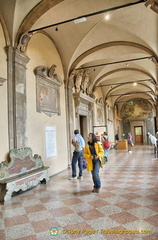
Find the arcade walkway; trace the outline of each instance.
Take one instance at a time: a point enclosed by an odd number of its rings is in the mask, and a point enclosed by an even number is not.
[[[50,240],[73,239],[94,240],[98,239],[117,240],[158,240],[158,159],[155,159],[154,150],[151,146],[135,146],[132,153],[129,153],[125,150],[111,150],[109,160],[100,172],[102,184],[102,188],[100,193],[91,193],[92,187],[91,173],[84,169],[84,178],[81,180],[67,180],[71,174],[71,170],[69,169],[51,178],[50,182],[46,185],[42,184],[21,194],[13,196],[11,201],[0,206],[0,240],[11,240],[15,239],[26,240]],[[50,229],[54,227],[52,234],[59,233],[55,236],[50,234]]]

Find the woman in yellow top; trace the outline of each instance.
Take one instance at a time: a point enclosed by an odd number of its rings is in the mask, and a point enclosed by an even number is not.
[[[100,167],[103,167],[102,160],[101,161],[103,154],[104,156],[104,151],[102,147],[98,142],[98,140],[95,135],[96,134],[90,133],[89,132],[88,138],[88,142],[84,149],[84,157],[88,160],[87,169],[89,172],[90,170],[92,174],[93,184],[94,182],[94,187],[92,191],[98,193],[101,186],[100,176],[99,175],[99,171]]]

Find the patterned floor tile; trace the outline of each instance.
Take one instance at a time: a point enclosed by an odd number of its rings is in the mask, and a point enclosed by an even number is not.
[[[138,218],[135,216],[127,212],[121,212],[123,213],[119,213],[111,215],[110,218],[111,218],[121,224],[124,224],[128,222],[136,221]]]
[[[128,151],[111,149],[110,154],[109,161],[105,164],[104,168],[100,170],[100,175],[102,186],[100,193],[92,193],[93,185],[91,173],[86,170],[83,171],[84,178],[80,180],[71,181],[67,179],[71,174],[71,169],[68,169],[50,178],[50,181],[46,184],[39,185],[32,189],[20,194],[16,193],[9,202],[0,205],[0,240],[50,240],[54,239],[59,240],[69,240],[73,239],[78,240],[138,240],[158,240],[158,234],[158,167],[157,162],[151,159],[154,158],[153,149],[150,149],[149,146],[139,146],[135,145],[133,153],[129,155]],[[58,236],[51,236],[50,229],[55,226],[58,230]],[[123,233],[122,231],[130,231],[135,230],[139,231],[148,230],[148,233]],[[80,230],[80,234],[74,233],[75,229]],[[106,230],[116,230],[112,234]],[[71,233],[67,231],[71,228]]]

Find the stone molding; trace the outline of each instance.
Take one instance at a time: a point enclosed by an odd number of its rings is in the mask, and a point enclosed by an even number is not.
[[[3,83],[7,80],[5,79],[0,77],[0,86],[3,86]]]

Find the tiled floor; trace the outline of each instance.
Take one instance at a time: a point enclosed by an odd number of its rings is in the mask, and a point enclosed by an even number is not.
[[[11,240],[15,239],[26,240],[78,239],[93,240],[99,239],[118,240],[158,240],[158,159],[155,159],[154,150],[149,146],[135,146],[132,153],[128,153],[126,150],[111,150],[109,160],[100,172],[102,187],[100,193],[92,193],[93,183],[92,185],[91,173],[84,169],[84,178],[81,180],[67,180],[71,173],[71,168],[51,178],[49,183],[40,185],[19,195],[14,195],[11,201],[0,206],[0,240]],[[49,232],[52,227],[57,228],[58,234],[54,236]],[[142,229],[145,232],[139,233]]]

